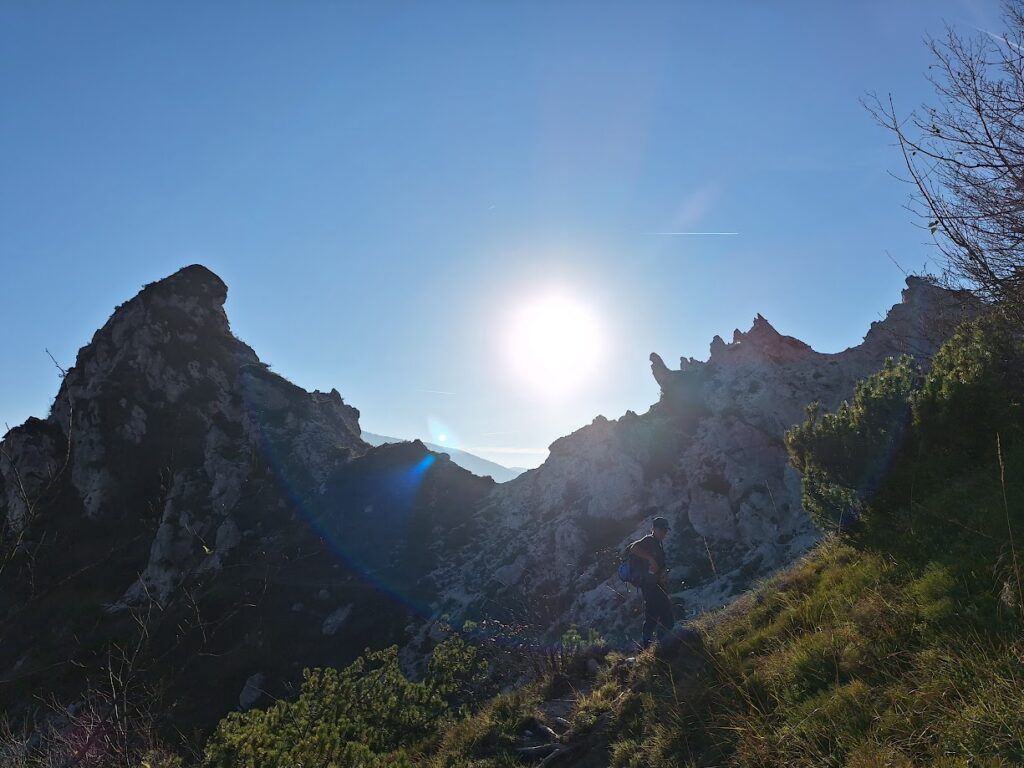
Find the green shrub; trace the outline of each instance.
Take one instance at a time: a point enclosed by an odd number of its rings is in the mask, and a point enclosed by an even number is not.
[[[562,636],[560,640],[561,646],[565,652],[574,653],[579,653],[589,649],[600,649],[605,647],[606,642],[597,629],[592,627],[587,631],[586,635],[581,634],[578,628],[573,624]]]
[[[516,739],[524,728],[534,717],[539,698],[535,687],[526,687],[495,697],[475,715],[450,723],[427,765],[436,768],[470,767],[475,768],[521,764],[514,750]]]
[[[935,355],[931,370],[924,377],[909,357],[887,362],[881,371],[858,384],[853,399],[831,414],[822,414],[816,404],[809,407],[807,421],[787,432],[786,442],[792,464],[802,473],[802,500],[818,524],[825,530],[847,530],[858,544],[894,553],[920,564],[933,560],[963,563],[966,570],[999,557],[1009,534],[1006,526],[1023,523],[1019,505],[1004,503],[1003,486],[1020,486],[1024,460],[1021,436],[1024,431],[1024,349],[1018,333],[993,318],[966,323]],[[1000,458],[1008,471],[1001,473]],[[997,436],[1002,453],[997,456]]]
[[[920,374],[912,358],[905,356],[898,361],[887,360],[881,372],[857,384],[852,402],[844,402],[834,414],[822,413],[817,402],[807,408],[808,420],[787,432],[786,443],[792,465],[802,473],[803,504],[819,526],[826,530],[841,529],[878,490],[903,449],[911,418],[911,397]]]
[[[342,670],[328,669],[306,670],[299,698],[293,702],[280,701],[268,709],[229,714],[220,724],[206,746],[204,768],[261,768],[267,765],[312,765],[336,768],[370,768],[411,765],[404,751],[436,736],[440,725],[452,714],[452,706],[460,701],[481,672],[476,657],[476,650],[454,635],[435,648],[425,680],[418,682],[409,681],[400,668],[397,647],[367,653]]]
[[[932,368],[914,399],[914,423],[922,452],[926,454],[933,473],[959,472],[979,463],[990,463],[995,458],[996,434],[1000,434],[1003,447],[1010,448],[1019,440],[1022,426],[1021,398],[1024,394],[1024,353],[1019,334],[993,317],[964,324],[933,358]]]

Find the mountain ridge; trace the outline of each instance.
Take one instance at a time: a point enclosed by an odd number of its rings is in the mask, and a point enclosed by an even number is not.
[[[833,405],[886,356],[913,349],[921,356],[947,334],[941,315],[964,317],[963,297],[915,280],[862,346],[827,356],[775,331],[762,316],[729,344],[715,337],[708,361],[681,360],[678,371],[651,355],[661,395],[646,413],[595,421],[555,441],[543,465],[503,484],[473,475],[418,441],[371,447],[362,437],[358,412],[336,392],[307,392],[270,370],[249,346],[234,337],[223,309],[228,287],[207,268],[194,264],[149,285],[114,311],[65,374],[49,416],[11,429],[0,443],[0,687],[20,718],[33,718],[30,691],[73,703],[105,672],[106,650],[144,642],[151,668],[139,678],[166,691],[168,721],[176,729],[203,733],[229,709],[291,694],[304,666],[341,666],[369,645],[404,644],[409,663],[430,644],[439,623],[492,616],[527,628],[538,642],[573,624],[599,627],[614,643],[627,641],[637,606],[611,582],[618,550],[658,512],[674,522],[668,548],[688,586],[674,590],[689,611],[717,606],[753,581],[805,551],[818,536],[800,507],[796,479],[786,465],[780,434],[802,414],[810,395]]]

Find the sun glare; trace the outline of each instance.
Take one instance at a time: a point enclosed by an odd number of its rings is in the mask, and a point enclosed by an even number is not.
[[[513,372],[537,394],[549,398],[563,397],[581,388],[596,372],[602,356],[603,348],[600,326],[595,316],[583,303],[564,293],[548,293],[524,304],[514,313],[508,332],[508,344]]]

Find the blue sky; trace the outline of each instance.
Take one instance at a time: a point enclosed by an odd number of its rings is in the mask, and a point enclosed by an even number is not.
[[[59,382],[45,348],[66,366],[115,307],[145,284],[198,261],[228,282],[231,326],[274,369],[307,389],[335,387],[361,411],[364,430],[404,437],[438,437],[507,465],[536,466],[551,441],[601,415],[644,410],[658,398],[646,356],[657,350],[672,367],[681,355],[705,358],[711,336],[747,328],[756,313],[823,352],[858,344],[868,325],[899,299],[903,277],[886,252],[910,270],[920,270],[935,251],[903,207],[909,190],[889,175],[900,168],[891,141],[859,104],[866,92],[891,93],[904,111],[928,98],[926,34],[941,34],[945,21],[967,31],[999,28],[998,2],[559,3],[329,3],[323,2],[59,3],[6,1],[0,7],[0,328],[0,425],[46,413]],[[511,374],[504,349],[509,313],[553,285],[574,295],[598,317],[605,342],[604,365],[570,397],[554,403],[538,397]],[[682,230],[738,232],[728,237],[679,237],[651,233]]]

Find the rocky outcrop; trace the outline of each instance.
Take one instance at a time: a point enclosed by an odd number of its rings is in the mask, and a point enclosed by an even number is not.
[[[416,443],[372,448],[360,438],[359,411],[343,402],[339,392],[306,392],[270,370],[248,346],[232,335],[224,309],[227,286],[205,267],[191,266],[149,286],[113,312],[64,376],[50,415],[10,430],[0,445],[0,699],[27,705],[51,695],[69,702],[103,672],[107,649],[134,647],[144,625],[151,682],[168,692],[170,719],[176,728],[207,727],[243,698],[250,707],[262,691],[284,696],[306,665],[346,663],[367,645],[400,641],[410,608],[390,600],[390,592],[410,592],[436,563],[429,539],[436,525],[450,526],[493,487]],[[387,537],[365,553],[374,521],[388,519]]]
[[[148,287],[118,309],[80,352],[74,366],[65,375],[48,420],[13,429],[2,442],[9,459],[0,463],[0,509],[12,533],[26,525],[27,507],[55,478],[68,484],[83,517],[96,523],[129,524],[140,515],[139,504],[153,509],[160,517],[146,564],[116,605],[127,605],[149,597],[164,601],[187,574],[219,568],[251,527],[239,508],[245,489],[261,469],[256,457],[267,454],[288,458],[274,465],[290,485],[308,494],[342,464],[368,450],[360,438],[357,410],[345,404],[337,391],[307,393],[269,370],[250,348],[231,334],[223,306],[228,292],[224,282],[202,266],[190,266]]]
[[[808,403],[817,400],[830,410],[852,395],[856,382],[879,369],[887,357],[909,353],[925,364],[957,324],[978,309],[968,294],[945,290],[923,279],[909,278],[901,300],[882,321],[873,323],[862,344],[836,354],[821,354],[797,339],[781,334],[759,314],[747,332],[735,331],[729,344],[716,335],[707,360],[682,359],[678,370],[669,369],[658,354],[651,354],[652,372],[661,390],[660,401],[642,416],[631,412],[614,421],[603,417],[552,444],[550,456],[542,466],[496,489],[475,514],[475,543],[437,575],[445,590],[437,605],[440,614],[471,617],[498,612],[513,624],[529,623],[555,637],[569,625],[591,626],[622,643],[637,626],[638,599],[614,575],[623,545],[645,533],[654,514],[667,516],[673,525],[666,544],[674,566],[673,593],[682,613],[690,614],[723,604],[755,581],[796,558],[820,536],[800,506],[800,478],[788,465],[783,439],[786,429],[803,420]]]

